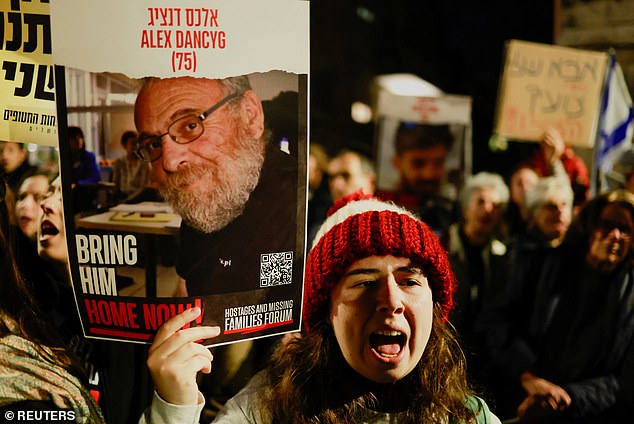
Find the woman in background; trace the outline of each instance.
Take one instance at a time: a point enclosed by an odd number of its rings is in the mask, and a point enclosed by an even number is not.
[[[12,247],[9,242],[7,212],[4,200],[6,189],[4,182],[0,182],[0,284],[0,413],[3,417],[8,411],[43,410],[69,410],[66,417],[79,423],[100,423],[104,422],[101,412],[85,385],[85,376],[76,359],[68,353],[55,336],[56,332],[38,315],[36,305],[27,289],[14,261]]]
[[[485,311],[482,323],[493,362],[490,374],[500,378],[497,396],[502,416],[509,417],[517,414],[522,422],[588,423],[614,423],[612,413],[620,393],[619,373],[634,331],[634,196],[623,189],[598,196],[585,204],[571,225],[562,244],[547,254],[541,267],[530,273],[513,272],[500,298]]]
[[[75,213],[84,212],[96,209],[97,195],[95,188],[95,184],[99,182],[101,178],[100,172],[94,153],[87,150],[83,131],[80,127],[72,126],[68,128],[68,140],[72,165],[71,173],[73,205],[73,209]]]

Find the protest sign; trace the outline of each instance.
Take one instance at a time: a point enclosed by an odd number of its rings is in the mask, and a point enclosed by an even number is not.
[[[0,103],[2,107],[2,118],[0,122],[0,140],[24,143],[33,143],[50,146],[57,146],[57,128],[50,32],[49,7],[48,1],[40,1],[26,2],[13,0],[3,2],[0,6],[0,31],[2,42],[0,53],[2,61],[2,84],[0,84]]]
[[[61,66],[57,75],[63,191],[72,282],[85,336],[148,343],[163,322],[187,308],[200,306],[204,315],[191,325],[220,325],[222,334],[210,342],[215,345],[300,330],[303,283],[306,189],[308,80],[308,2],[284,0],[250,1],[134,1],[71,0],[51,4],[51,15],[54,61]],[[71,126],[83,128],[88,147],[99,153],[105,140],[132,128],[140,133],[135,150],[149,164],[150,184],[142,197],[113,202],[108,183],[77,184],[73,179],[73,163],[76,159],[68,141]],[[184,280],[176,292],[165,293],[158,274],[167,267],[174,273],[173,264],[160,264],[175,257],[177,275]],[[144,270],[141,293],[120,287],[129,267]],[[89,193],[89,202],[80,201],[77,188]]]
[[[438,126],[448,125],[453,140],[443,166],[447,177],[452,174],[451,183],[444,186],[452,193],[443,193],[454,198],[461,182],[471,171],[471,98],[466,96],[447,94],[428,82],[410,74],[393,74],[380,76],[375,79],[375,98],[373,110],[376,122],[377,189],[391,191],[397,190],[400,182],[400,175],[393,165],[394,158],[397,154],[395,144],[398,127],[405,123]]]
[[[498,92],[498,100],[494,132],[509,139],[520,141],[540,141],[546,129],[553,127],[561,133],[566,143],[573,146],[590,148],[594,146],[602,91],[608,57],[606,53],[589,51],[515,40],[511,40],[507,46],[505,63]]]

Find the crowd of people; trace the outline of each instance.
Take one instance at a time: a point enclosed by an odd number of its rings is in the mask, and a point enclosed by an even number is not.
[[[441,188],[447,181],[442,166],[449,149],[440,147],[441,129],[406,123],[401,125],[396,137],[407,132],[407,144],[417,146],[416,152],[407,156],[418,158],[418,173],[403,168],[403,151],[397,150],[401,181],[398,191],[376,195],[403,205],[416,213],[435,230],[448,253],[452,269],[458,282],[450,321],[456,330],[467,359],[467,369],[471,381],[501,418],[519,417],[521,422],[627,422],[627,403],[634,395],[626,382],[629,375],[627,364],[631,366],[634,302],[632,279],[633,194],[625,186],[633,167],[627,165],[632,151],[626,151],[616,165],[611,179],[622,183],[590,199],[588,170],[554,128],[546,131],[539,148],[533,156],[520,161],[507,179],[495,173],[483,172],[467,177],[456,199],[443,195]],[[434,168],[434,163],[442,167],[439,173]]]
[[[0,286],[0,411],[39,409],[73,411],[76,422],[244,422],[249,423],[368,422],[495,423],[504,420],[534,423],[626,423],[634,390],[629,382],[634,364],[634,199],[629,183],[634,170],[630,153],[626,152],[610,176],[610,190],[590,196],[588,170],[555,129],[548,129],[533,156],[519,160],[512,174],[504,177],[493,170],[469,175],[456,186],[444,170],[454,137],[448,126],[402,122],[395,133],[395,154],[392,163],[401,180],[394,189],[379,188],[373,159],[352,149],[329,152],[317,143],[310,144],[308,165],[307,254],[304,277],[303,331],[298,336],[235,344],[211,351],[198,342],[219,336],[218,327],[181,328],[200,314],[200,309],[188,310],[164,323],[147,350],[83,338],[70,289],[60,177],[42,175],[29,165],[19,142],[2,144],[0,260],[3,275]],[[293,250],[295,228],[288,228],[297,207],[297,166],[291,137],[283,147],[271,142],[261,102],[245,77],[214,80],[185,78],[149,79],[140,91],[135,108],[136,132],[125,132],[120,140],[126,154],[113,165],[117,201],[131,201],[152,184],[183,218],[181,235],[189,250],[177,260],[180,295],[224,294],[236,288],[221,281],[247,280],[252,269],[240,266],[226,269],[213,260],[217,255],[246,258],[259,252],[258,240],[249,241],[250,231],[258,225],[281,250]],[[69,127],[73,190],[99,180],[94,154],[86,151],[82,129]],[[145,370],[118,376],[121,365]],[[73,205],[84,205],[73,192]]]

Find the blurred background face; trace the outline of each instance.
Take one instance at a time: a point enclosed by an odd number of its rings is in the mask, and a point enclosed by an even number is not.
[[[519,206],[523,206],[525,202],[525,193],[528,188],[533,186],[537,183],[539,178],[536,172],[528,168],[521,168],[511,175],[510,186],[510,196],[512,201]]]
[[[22,150],[20,144],[11,142],[4,142],[0,144],[0,164],[5,172],[9,173],[15,171],[26,159],[27,154],[26,150]]]
[[[480,237],[489,238],[496,229],[502,219],[503,211],[500,195],[496,190],[490,187],[484,187],[474,191],[464,212],[463,211],[465,233],[470,234],[476,234]]]
[[[403,189],[414,194],[425,196],[433,195],[438,193],[445,170],[445,160],[449,150],[443,145],[437,145],[429,148],[408,150],[395,157],[393,163],[401,177],[401,182]]]
[[[316,190],[320,186],[323,176],[322,170],[319,166],[318,159],[315,155],[311,154],[309,156],[309,190]]]
[[[125,149],[127,157],[132,158],[136,158],[135,152],[136,144],[136,138],[134,137],[130,137],[125,140]]]
[[[362,168],[361,160],[356,154],[347,153],[332,159],[328,167],[329,185],[330,190],[333,201],[336,201],[347,195],[351,194],[362,189],[364,193],[371,194],[374,192],[374,177],[370,175],[365,174]]]
[[[37,233],[37,228],[40,222],[42,211],[40,204],[45,197],[49,189],[49,185],[47,177],[42,175],[35,175],[24,180],[19,189],[16,205],[16,214],[20,230],[29,238],[35,241]]]
[[[561,239],[565,234],[571,222],[572,214],[572,203],[562,194],[557,192],[553,192],[548,194],[545,202],[534,210],[532,217],[532,224],[550,241]]]
[[[75,136],[77,137],[73,137],[69,138],[69,143],[71,150],[76,152],[82,150],[84,145],[84,138],[80,136]]]
[[[591,238],[588,255],[588,262],[592,265],[601,270],[610,271],[624,261],[630,251],[633,235],[634,237],[634,223],[631,213],[625,207],[615,204],[609,204],[602,210],[598,224]]]
[[[38,254],[43,258],[53,262],[66,263],[68,259],[63,213],[63,208],[61,188],[61,179],[58,177],[51,183],[47,198],[41,202],[42,214],[37,234],[38,240]]]

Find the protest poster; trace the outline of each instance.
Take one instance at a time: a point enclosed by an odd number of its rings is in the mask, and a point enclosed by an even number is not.
[[[243,1],[124,1],[69,0],[51,4],[51,21],[60,123],[60,157],[70,269],[79,314],[86,337],[149,343],[159,326],[171,317],[194,305],[202,308],[203,314],[193,325],[219,325],[222,334],[207,343],[217,345],[300,330],[305,240],[308,82],[308,2],[291,0]],[[149,166],[149,183],[140,198],[117,200],[109,180],[82,184],[73,181],[73,151],[70,140],[76,127],[82,129],[86,147],[102,157],[109,142],[128,130],[139,132],[135,150]],[[165,271],[171,277],[169,287],[163,287]]]
[[[449,198],[455,198],[464,178],[471,173],[471,98],[466,96],[447,94],[432,84],[414,75],[408,74],[379,75],[375,80],[374,114],[376,123],[376,140],[375,144],[377,167],[377,189],[390,192],[400,189],[400,175],[393,163],[397,152],[397,135],[399,127],[406,125],[427,125],[440,128],[446,127],[448,137],[452,139],[442,165],[445,183],[442,187],[442,195]]]
[[[49,8],[48,1],[25,2],[17,0],[3,1],[0,7],[0,32],[2,40],[2,48],[0,52],[2,60],[2,84],[0,84],[0,102],[2,106],[2,119],[0,125],[0,140],[22,143],[31,143],[48,146],[57,146],[57,133],[56,110],[54,91],[54,74],[52,65]]]
[[[515,141],[541,141],[545,131],[552,127],[559,131],[568,145],[589,148],[594,147],[602,93],[608,57],[606,53],[514,40],[510,40],[507,45],[504,66],[500,82],[494,132],[499,135]]]

